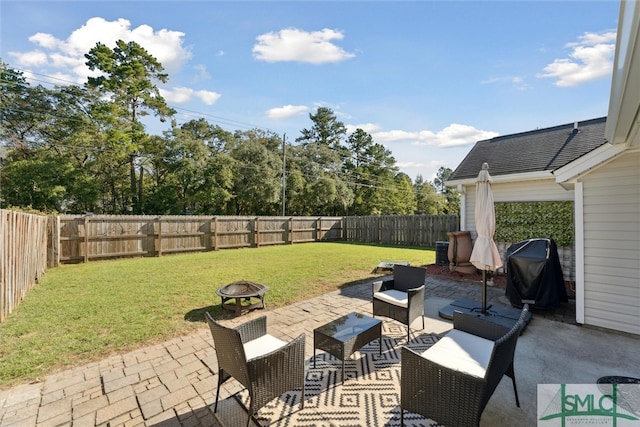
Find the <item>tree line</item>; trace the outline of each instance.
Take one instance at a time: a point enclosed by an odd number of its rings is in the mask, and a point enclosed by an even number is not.
[[[0,59],[0,208],[16,207],[47,212],[71,213],[90,212],[107,214],[282,215],[321,215],[454,214],[459,211],[459,194],[443,184],[452,171],[442,167],[432,183],[418,176],[415,181],[399,170],[391,152],[360,128],[350,134],[331,109],[322,106],[309,115],[311,125],[291,142],[271,131],[258,129],[228,131],[201,118],[178,124],[174,118],[176,111],[167,104],[154,82],[166,82],[168,77],[160,63],[138,43],[118,41],[114,49],[98,42],[84,57],[90,70],[99,72],[99,77],[89,77],[84,85],[57,85],[52,88],[30,84],[20,70],[10,67]],[[152,119],[170,123],[170,128],[160,135],[150,134],[145,123]]]

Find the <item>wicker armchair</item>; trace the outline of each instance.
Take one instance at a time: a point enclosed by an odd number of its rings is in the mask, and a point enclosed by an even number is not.
[[[377,281],[373,283],[373,316],[379,315],[391,318],[407,325],[407,339],[409,342],[410,336],[410,326],[413,321],[419,317],[422,317],[422,327],[424,330],[424,299],[426,272],[425,268],[400,265],[394,265],[393,279],[384,281]]]
[[[406,347],[402,347],[401,362],[401,426],[404,426],[404,410],[420,414],[448,427],[462,427],[479,426],[481,415],[501,379],[506,375],[512,379],[516,405],[520,406],[517,392],[513,362],[517,339],[524,327],[529,305],[525,305],[519,319],[513,327],[509,329],[475,316],[454,311],[454,329],[449,332],[433,346],[423,353],[419,354]]]
[[[218,381],[214,412],[216,412],[221,385],[230,378],[234,378],[247,388],[250,401],[247,424],[248,427],[252,419],[259,425],[255,418],[257,411],[270,401],[290,390],[301,388],[301,409],[304,408],[305,371],[304,366],[305,335],[301,334],[289,343],[280,340],[266,333],[266,317],[262,316],[233,328],[223,326],[206,313],[205,315],[213,337],[218,361]]]

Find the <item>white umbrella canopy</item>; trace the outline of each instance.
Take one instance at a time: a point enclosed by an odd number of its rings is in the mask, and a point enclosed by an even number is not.
[[[491,178],[488,171],[489,165],[484,163],[478,177],[476,184],[476,194],[475,221],[477,236],[470,258],[470,262],[477,268],[484,271],[494,271],[501,267],[502,263],[499,252],[493,238],[495,231],[495,216],[493,195],[490,182]]]
[[[476,195],[475,220],[477,236],[470,258],[470,262],[477,268],[483,271],[482,306],[482,313],[487,314],[486,288],[487,284],[486,275],[486,271],[494,271],[502,266],[502,263],[499,252],[493,238],[495,231],[495,215],[493,195],[490,182],[491,178],[488,171],[489,167],[488,163],[483,163],[476,185]]]

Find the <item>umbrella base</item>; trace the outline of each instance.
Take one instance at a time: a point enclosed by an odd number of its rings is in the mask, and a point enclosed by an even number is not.
[[[482,302],[467,299],[458,299],[439,310],[439,316],[448,320],[453,320],[453,312],[458,311],[476,316],[508,328],[513,327],[519,318],[521,310],[514,308],[495,305],[487,304],[487,309],[485,314],[482,313]],[[528,312],[525,321],[525,328],[533,316]]]

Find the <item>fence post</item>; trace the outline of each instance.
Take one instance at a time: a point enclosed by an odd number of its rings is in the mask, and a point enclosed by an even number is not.
[[[256,248],[259,247],[259,217],[255,217],[254,222],[254,244]]]
[[[59,216],[49,215],[47,221],[48,248],[47,255],[47,268],[53,268],[59,266],[60,240],[60,225]]]
[[[88,244],[89,246],[88,228],[89,218],[86,214],[84,217],[84,263],[87,263],[89,258],[88,253]]]
[[[163,217],[159,216],[156,218],[157,222],[158,231],[157,233],[156,250],[157,256],[160,257],[162,256],[162,241],[163,237],[162,230],[162,218]]]
[[[212,246],[215,252],[216,251],[218,250],[218,224],[217,217],[213,217],[213,227],[214,225],[212,236],[213,241]]]

